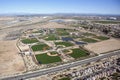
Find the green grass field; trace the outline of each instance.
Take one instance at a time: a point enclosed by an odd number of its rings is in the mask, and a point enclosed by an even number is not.
[[[27,44],[38,42],[38,40],[36,39],[24,39],[23,38],[22,43]]]
[[[68,53],[70,51],[66,49],[62,51],[65,53]]]
[[[35,55],[38,62],[40,62],[42,64],[47,64],[56,62],[60,62],[61,60],[59,56],[49,56],[45,53],[43,54],[39,54]]]
[[[69,35],[69,34],[66,29],[58,29],[56,30],[58,35],[62,36]]]
[[[70,54],[69,55],[74,58],[78,58],[88,56],[89,55],[88,52],[82,49],[76,48],[77,49],[72,49],[73,52]]]
[[[84,36],[97,36],[95,34],[89,33],[83,33]]]
[[[49,50],[50,47],[48,45],[44,44],[37,44],[39,45],[34,45],[31,47],[33,51],[37,51],[44,50]]]
[[[47,40],[59,40],[59,37],[54,35],[48,35],[48,37],[44,39]]]
[[[84,38],[81,40],[85,42],[92,43],[97,42],[97,40],[90,38]]]
[[[102,40],[108,40],[109,38],[108,37],[100,36],[96,36],[95,38]]]
[[[69,42],[55,42],[56,45],[63,45],[67,47],[72,46],[73,46],[73,44]]]
[[[54,52],[50,52],[51,55],[58,54],[56,51],[52,51]]]

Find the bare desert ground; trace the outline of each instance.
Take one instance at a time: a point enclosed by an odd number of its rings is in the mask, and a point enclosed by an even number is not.
[[[55,22],[48,22],[47,24],[40,26],[43,28],[65,28],[65,25],[59,24]]]
[[[97,54],[102,53],[103,53],[116,50],[120,49],[120,40],[114,39],[110,39],[108,40],[107,40],[100,42],[95,43],[86,45],[85,48],[95,53],[99,53]]]
[[[10,41],[0,41],[0,45],[1,43],[0,48],[0,76],[5,75],[17,73],[22,72],[26,69],[25,68],[24,63],[21,56],[19,55],[21,54],[18,54],[19,51],[16,46],[16,41],[18,40],[14,40]]]
[[[22,29],[24,30],[34,28],[41,28],[39,27],[46,28],[54,28],[58,27],[56,28],[62,28],[66,26],[52,22],[50,23],[45,24],[41,25],[39,24],[32,26],[33,25],[29,26],[26,26],[14,27],[2,29],[0,31],[0,45],[1,43],[0,48],[0,76],[5,75],[17,73],[20,73],[24,71],[25,69],[24,63],[22,58],[20,54],[18,54],[19,50],[17,48],[16,44],[17,40],[6,40],[4,39],[6,35],[10,34],[11,32],[16,33],[14,32]]]

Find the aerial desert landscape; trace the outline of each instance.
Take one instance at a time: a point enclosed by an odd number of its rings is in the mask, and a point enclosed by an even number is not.
[[[14,74],[19,72],[23,72],[25,69],[24,63],[22,57],[20,56],[18,48],[16,46],[16,41],[18,40],[15,40],[11,41],[0,41],[1,46],[0,47],[0,58],[1,56],[0,61],[0,66],[1,70],[0,71],[0,75],[10,74],[13,73]]]

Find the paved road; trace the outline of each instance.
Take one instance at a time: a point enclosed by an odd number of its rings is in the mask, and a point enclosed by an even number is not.
[[[74,62],[65,64],[63,65],[58,66],[51,68],[44,69],[30,73],[24,73],[24,74],[11,77],[8,77],[1,80],[14,80],[27,79],[39,76],[54,72],[60,71],[66,69],[67,69],[78,66],[83,64],[87,64],[87,63],[95,61],[108,57],[116,55],[120,55],[120,50],[118,51],[111,52],[101,55],[102,56],[98,56],[86,59]]]

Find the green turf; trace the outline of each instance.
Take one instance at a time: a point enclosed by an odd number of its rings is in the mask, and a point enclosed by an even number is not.
[[[76,48],[77,49],[72,49],[73,52],[70,54],[69,55],[74,58],[78,58],[88,56],[89,55],[88,52],[82,49]]]
[[[49,56],[45,53],[43,54],[39,54],[35,55],[38,62],[40,62],[42,64],[47,64],[56,62],[60,62],[61,60],[59,56]]]
[[[102,40],[106,40],[110,38],[102,36],[101,36],[96,36],[95,38]]]
[[[97,40],[90,38],[84,38],[81,40],[85,42],[92,43],[97,42]]]
[[[62,51],[65,53],[68,53],[70,51],[66,49]]]
[[[33,51],[37,51],[44,50],[48,50],[50,47],[48,45],[44,44],[37,44],[39,45],[34,45],[31,47]]]
[[[70,80],[70,78],[66,77],[62,78],[58,80]]]
[[[59,40],[59,37],[58,37],[54,35],[48,35],[46,39],[45,37],[45,40]]]
[[[58,35],[62,36],[66,35],[70,35],[69,34],[66,29],[58,29],[56,30]]]
[[[22,43],[27,44],[38,42],[38,40],[36,39],[24,39],[23,38]]]
[[[84,36],[97,36],[95,34],[89,33],[83,33]]]
[[[73,44],[69,42],[55,42],[56,45],[63,45],[67,47],[72,46],[73,46]]]

